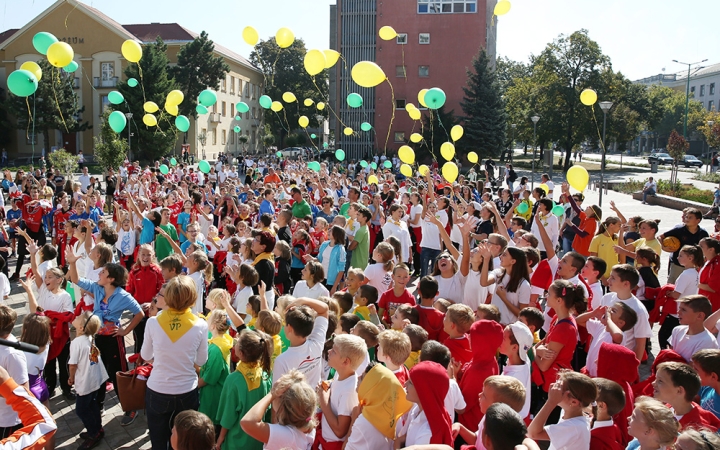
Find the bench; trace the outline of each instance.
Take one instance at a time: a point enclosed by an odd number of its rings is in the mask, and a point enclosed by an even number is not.
[[[682,210],[689,207],[693,207],[701,211],[705,216],[710,210],[712,206],[707,204],[659,194],[648,195],[646,200],[648,204],[661,206],[677,210]],[[642,201],[642,191],[632,193],[633,199]]]

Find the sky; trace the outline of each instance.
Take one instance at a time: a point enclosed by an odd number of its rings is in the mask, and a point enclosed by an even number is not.
[[[511,0],[512,8],[508,14],[498,19],[498,54],[519,61],[528,61],[530,54],[539,54],[546,45],[561,34],[569,34],[583,28],[588,30],[590,38],[596,41],[611,60],[614,68],[633,80],[665,72],[671,73],[683,70],[683,66],[672,62],[673,58],[688,63],[709,59],[704,65],[720,63],[720,48],[716,20],[720,12],[720,0]],[[288,27],[305,40],[308,48],[327,48],[329,41],[329,6],[336,0],[207,0],[203,2],[180,0],[83,0],[122,24],[159,22],[164,23],[176,22],[195,32],[207,31],[213,40],[245,56],[249,55],[251,48],[241,39],[241,30],[248,25],[254,26],[265,40],[282,27]],[[0,29],[19,28],[53,4],[55,0],[1,0]]]

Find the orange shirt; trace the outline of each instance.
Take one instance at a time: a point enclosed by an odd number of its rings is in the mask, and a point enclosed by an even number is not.
[[[585,212],[580,212],[579,216],[581,220],[578,228],[588,234],[586,236],[582,237],[577,233],[573,241],[573,249],[577,252],[586,257],[589,256],[589,247],[597,229],[597,221],[595,217],[587,218]]]

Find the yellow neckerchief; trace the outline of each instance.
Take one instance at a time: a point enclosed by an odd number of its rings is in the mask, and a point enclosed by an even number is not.
[[[420,350],[416,351],[412,351],[407,359],[404,364],[407,369],[409,370],[413,368],[419,361],[420,354]]]
[[[232,337],[228,333],[224,333],[224,334],[220,336],[214,337],[208,340],[209,345],[214,344],[221,350],[223,357],[229,365],[230,352],[232,348],[234,343]]]
[[[399,418],[411,408],[412,404],[406,398],[406,393],[394,373],[382,365],[377,365],[366,374],[358,388],[358,396],[363,416],[380,432],[389,439],[395,439],[395,428]]]
[[[276,235],[276,234],[275,230],[269,227],[265,227],[264,229],[263,227],[261,231],[266,232],[268,232],[274,236]]]
[[[253,266],[257,265],[258,262],[262,260],[268,260],[272,263],[274,264],[274,257],[272,253],[270,252],[265,252],[256,256],[256,257],[252,264]]]
[[[279,334],[277,335],[272,336],[273,340],[273,346],[274,344],[273,353],[271,359],[272,363],[274,364],[275,359],[282,353],[282,340]]]
[[[254,325],[255,325],[257,318],[254,317],[248,322],[247,327],[251,329],[255,329]]]
[[[236,370],[242,374],[245,379],[249,392],[256,389],[260,386],[263,376],[262,378],[263,373],[262,366],[257,362],[252,363],[248,362],[240,362],[237,366]]]
[[[348,229],[352,231],[354,222],[355,221],[351,218],[349,218],[346,223],[346,229]]]
[[[370,320],[370,311],[368,307],[366,306],[357,306],[354,311],[356,315],[360,317],[364,320]]]
[[[163,330],[173,343],[179,339],[188,331],[189,331],[196,322],[201,319],[193,313],[190,308],[183,311],[180,311],[169,308],[161,312],[157,317],[157,321]]]
[[[549,222],[548,219],[549,215],[550,216],[549,212],[547,215],[542,215],[541,213],[539,217],[540,221],[544,227],[547,227]]]
[[[394,224],[399,227],[402,228],[401,225],[401,221],[397,220],[399,221],[389,220],[390,223]]]

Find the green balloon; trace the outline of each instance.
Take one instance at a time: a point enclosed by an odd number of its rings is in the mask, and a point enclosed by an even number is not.
[[[131,79],[128,79],[127,83],[129,87],[134,87],[138,86],[138,80],[134,78],[129,78]]]
[[[377,164],[374,162],[370,164],[370,167],[374,170],[378,169],[377,168]]]
[[[169,173],[169,169],[167,165],[164,164],[159,167],[160,172],[165,175],[165,174]]]
[[[206,114],[208,113],[208,109],[204,106],[199,104],[196,107],[196,112],[199,114]]]
[[[363,122],[361,125],[361,130],[367,132],[373,129],[371,124],[367,122]]]
[[[188,118],[184,115],[180,115],[175,118],[175,126],[182,132],[186,132],[188,131],[190,126],[190,122]]]
[[[337,149],[335,153],[335,157],[340,161],[344,161],[346,157],[345,151],[341,149]]]
[[[36,77],[32,72],[25,70],[16,70],[11,73],[7,80],[8,89],[15,95],[21,97],[27,97],[35,93],[38,87],[38,81]]]
[[[388,160],[386,160],[385,162],[384,160],[383,166],[388,169],[392,168],[392,162]]]
[[[308,163],[308,168],[316,172],[319,172],[321,168],[320,163],[316,161],[313,161]]]
[[[262,108],[266,109],[270,109],[270,108],[272,104],[272,100],[269,96],[265,95],[264,95],[259,98],[259,103]]]
[[[241,127],[239,126],[235,126],[234,128],[234,132],[237,133],[241,132]]]
[[[173,157],[172,159],[171,157],[170,163],[172,166],[176,166],[177,164],[177,160]]]
[[[210,170],[210,165],[206,160],[202,160],[198,163],[198,167],[200,171],[207,174]]]
[[[446,101],[446,95],[442,89],[438,88],[433,88],[428,90],[425,96],[424,100],[426,105],[431,109],[438,109],[444,105]]]
[[[242,119],[241,116],[237,115],[239,116],[235,116],[235,120],[238,121],[240,121]]]
[[[326,149],[327,149],[329,145],[327,144],[329,143],[323,143],[323,148]]]
[[[516,209],[519,214],[524,214],[528,211],[529,207],[527,203],[522,203],[518,205]]]
[[[281,151],[279,151],[275,153],[277,154],[275,155],[279,158],[283,156],[281,155],[283,155]]]
[[[358,108],[362,106],[363,104],[363,99],[359,94],[355,93],[350,93],[347,97],[347,102],[350,107],[354,108]]]
[[[366,161],[362,160],[361,162],[360,160],[360,164],[362,168],[366,168],[368,167],[368,163]]]
[[[199,94],[198,100],[200,104],[206,107],[213,106],[217,101],[217,95],[213,90],[206,89]]]
[[[33,46],[40,54],[45,55],[47,54],[47,51],[50,46],[59,41],[56,37],[50,33],[46,32],[40,32],[35,34],[32,40]]]
[[[315,135],[314,133],[310,135],[311,139],[315,139],[317,138],[316,133]]]
[[[552,210],[552,214],[553,214],[558,217],[562,216],[565,212],[565,211],[562,205],[556,205]]]
[[[108,99],[110,103],[117,105],[123,103],[124,101],[124,97],[120,92],[116,91],[111,91],[108,95]]]
[[[127,120],[125,116],[122,112],[118,111],[113,111],[109,116],[108,121],[111,129],[117,133],[119,133],[123,131],[127,124]]]
[[[249,111],[249,106],[244,102],[239,102],[236,106],[237,111],[241,113],[245,113]]]
[[[76,71],[79,67],[79,66],[76,61],[71,61],[67,66],[63,67],[63,69],[65,72],[72,73]]]

